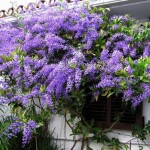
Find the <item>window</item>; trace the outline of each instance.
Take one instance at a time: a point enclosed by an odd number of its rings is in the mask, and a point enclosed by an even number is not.
[[[135,109],[137,110],[135,110],[131,107],[131,103],[128,102],[127,105],[125,103],[127,102],[123,102],[121,96],[111,96],[108,100],[107,98],[103,96],[99,96],[98,101],[94,101],[88,100],[87,101],[83,109],[83,114],[85,118],[86,121],[89,122],[93,120],[95,126],[105,128],[109,128],[115,121],[116,123],[117,118],[120,118],[118,122],[113,126],[113,129],[118,129],[131,130],[133,125],[135,124],[141,127],[143,126],[142,108],[142,104]],[[119,115],[119,116],[117,115],[118,113]]]

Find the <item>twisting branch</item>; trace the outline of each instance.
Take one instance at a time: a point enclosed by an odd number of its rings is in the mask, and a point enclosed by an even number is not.
[[[85,141],[86,143],[86,150],[88,150],[89,144],[89,139],[87,137]]]
[[[131,139],[124,144],[126,144],[130,143],[132,140],[137,139],[137,137],[135,137]]]
[[[117,122],[116,120],[114,123],[113,121],[113,124],[108,128],[103,130],[103,133],[107,133],[108,132],[114,127]]]
[[[73,132],[74,129],[70,124],[67,119],[66,114],[64,114],[64,117],[66,122]]]
[[[69,150],[73,150],[77,143],[78,142],[82,140],[84,138],[79,138],[77,141],[76,139],[71,149]]]
[[[84,148],[85,138],[84,140],[84,138],[82,139],[81,150],[85,149]]]
[[[76,115],[77,117],[81,118],[81,119],[88,128],[92,131],[92,128],[87,122],[83,116],[80,116],[82,115],[77,112],[71,109],[70,111]]]
[[[103,130],[103,133],[107,133],[108,132],[114,127],[117,122],[118,124],[118,120],[117,120],[114,122],[113,123],[109,128]],[[126,106],[122,112],[120,112],[120,116],[122,116],[124,113],[126,108]]]
[[[43,109],[41,107],[34,102],[34,98],[32,96],[32,101],[34,105],[40,109]]]
[[[38,97],[40,106],[43,111],[44,109],[42,106],[40,99],[40,97]]]
[[[69,150],[73,150],[76,145],[79,141],[82,141],[81,150],[83,150],[84,146],[85,140],[84,138],[81,138],[77,140],[76,139],[71,149]],[[74,129],[70,124],[67,119],[66,114],[65,112],[64,117],[66,122],[73,132]]]
[[[36,135],[35,137],[34,135],[36,146],[36,150],[38,150],[37,139]]]

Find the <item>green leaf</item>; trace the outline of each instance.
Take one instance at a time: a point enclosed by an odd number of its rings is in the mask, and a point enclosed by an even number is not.
[[[126,150],[130,149],[128,148],[130,147],[126,144],[124,145],[125,149]]]
[[[139,77],[141,81],[144,77],[143,76],[139,76]]]
[[[37,128],[41,127],[45,124],[43,122],[39,122],[37,126]]]
[[[120,71],[116,72],[116,76],[117,75],[124,77],[127,77],[128,75],[128,74],[125,70],[121,69]]]
[[[40,90],[40,92],[43,92],[41,93],[45,92],[46,86],[45,85],[41,85]]]
[[[109,92],[109,90],[106,90],[108,91],[104,91],[106,92],[101,95],[103,96],[107,96]]]
[[[87,150],[94,150],[92,148],[88,146]]]
[[[122,80],[120,83],[120,86],[124,87],[122,88],[126,87],[126,82]]]
[[[113,96],[114,92],[110,92],[107,96],[108,99],[112,94]]]
[[[11,56],[6,56],[4,55],[0,57],[2,57],[2,59],[6,62],[14,60],[13,59],[13,57]]]
[[[129,59],[129,63],[133,69],[134,66],[134,63],[131,57],[129,57],[128,61]]]
[[[98,101],[99,95],[98,95],[96,96],[95,97],[96,101]]]
[[[146,78],[142,78],[142,81],[148,83],[150,83],[150,79]]]
[[[69,66],[73,69],[75,69],[77,65],[76,63],[72,63],[72,65],[70,62]]]
[[[25,62],[24,61],[24,57],[25,56],[21,55],[20,58],[19,58],[21,63]]]

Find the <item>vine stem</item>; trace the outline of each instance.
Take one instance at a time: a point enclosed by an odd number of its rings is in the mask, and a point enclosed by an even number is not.
[[[142,141],[148,148],[149,149],[150,149],[149,145],[144,141]]]
[[[138,138],[136,137],[135,137],[131,139],[124,144],[127,144],[133,140]]]
[[[103,133],[106,133],[110,131],[115,125],[118,121],[117,121],[113,122],[113,124],[108,128],[103,130]],[[124,114],[126,107],[124,109],[120,114],[122,116]]]
[[[81,138],[77,140],[76,139],[71,149],[69,150],[73,150],[77,143],[77,142],[82,141],[81,148],[81,150],[83,150],[86,143],[86,150],[88,150],[88,144],[90,137],[87,137],[86,139],[83,137]],[[75,110],[69,109],[70,111],[70,113],[75,114],[78,118],[82,119],[81,120],[87,127],[92,133],[93,131],[93,129],[92,128],[80,113],[76,112]],[[105,129],[100,133],[98,134],[101,134],[109,132],[114,126],[118,121],[116,121],[113,123],[112,124],[109,128]],[[68,125],[72,130],[73,132],[74,129],[70,124],[68,120],[67,121],[66,113],[64,114],[65,120]],[[121,117],[123,113],[124,113],[125,109],[120,113]]]
[[[74,129],[70,124],[67,119],[66,114],[66,112],[64,115],[65,121],[71,129],[73,132]],[[69,150],[73,150],[77,143],[78,142],[82,140],[84,138],[79,138],[81,139],[76,140],[73,145],[71,149]]]
[[[41,102],[40,97],[38,97],[39,103],[42,110],[44,110],[44,108],[42,106]]]
[[[137,137],[135,137],[125,143],[126,144],[128,144],[129,142],[131,148],[131,141],[135,139],[140,139]],[[149,149],[150,149],[150,148],[147,143],[143,140],[142,141]]]
[[[41,107],[34,102],[34,98],[32,97],[33,104],[40,109],[43,109]]]
[[[131,142],[130,140],[130,145],[129,150],[131,150]]]
[[[70,150],[73,150],[77,143],[78,142],[82,140],[84,138],[79,138],[77,141],[76,139],[73,145]]]
[[[79,113],[75,112],[77,111],[69,110],[76,115],[77,115],[77,117],[81,118],[81,120],[85,123],[88,128],[92,130],[91,126],[90,126],[84,118],[85,117],[82,117]]]
[[[85,149],[84,148],[85,138],[84,140],[84,138],[82,139],[81,150]]]
[[[70,124],[67,119],[66,114],[64,114],[65,121],[71,129],[73,132],[74,129]]]
[[[89,139],[87,137],[85,143],[86,141],[86,150],[88,150],[89,143]]]
[[[103,130],[103,133],[107,133],[108,132],[114,127],[117,122],[116,120],[109,128]]]
[[[36,146],[36,150],[38,150],[37,139],[38,138],[34,137],[35,138]]]

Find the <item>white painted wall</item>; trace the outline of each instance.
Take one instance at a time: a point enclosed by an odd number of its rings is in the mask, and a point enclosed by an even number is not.
[[[62,150],[60,149],[66,150],[70,150],[74,143],[73,136],[70,136],[71,132],[72,134],[70,127],[66,124],[64,119],[62,116],[56,115],[57,116],[53,116],[49,126],[51,131],[54,131],[54,138],[57,139],[57,144],[59,145],[59,149]],[[122,143],[126,143],[130,144],[128,141],[134,138],[132,135],[131,131],[121,130],[113,130],[113,132],[108,134],[109,137],[112,138],[118,138],[121,142]],[[140,144],[145,147],[144,148],[143,150],[149,150],[150,148],[150,137],[148,137],[146,141],[147,145],[141,141],[136,139],[137,140],[132,140],[131,145],[131,150],[139,150],[138,144]],[[143,107],[143,114],[145,118],[145,123],[147,123],[150,118],[150,103],[149,103],[146,101],[145,100]],[[101,150],[102,144],[98,144],[94,141],[90,143],[90,147],[94,149],[92,150]],[[80,150],[81,148],[81,142],[79,142],[74,149],[75,150]],[[79,139],[80,137],[81,136],[76,136],[75,139]]]
[[[74,143],[74,140],[77,139],[81,138],[81,136],[74,136],[76,137],[71,136],[72,133],[70,128],[66,123],[63,116],[58,115],[54,115],[50,121],[49,128],[53,133],[54,139],[56,139],[56,141],[55,141],[59,147],[59,150],[70,150]],[[134,138],[131,133],[131,131],[121,130],[113,130],[113,132],[108,134],[109,137],[112,138],[118,138],[121,142],[122,143],[126,143],[130,140]],[[131,145],[131,150],[139,150],[138,144],[140,143],[145,148],[142,150],[149,150],[150,148],[150,136],[148,136],[146,141],[145,142],[147,143],[147,147],[142,141],[138,140],[132,140]],[[143,115],[145,119],[145,123],[147,123],[150,119],[150,103],[147,102],[149,101],[145,101],[143,104]],[[97,144],[97,143],[93,141],[91,142],[90,143],[90,147],[94,149],[92,150],[101,150],[102,144]],[[1,117],[1,116],[5,116],[10,115],[10,110],[8,106],[4,107],[4,113],[1,113],[0,111],[0,119]],[[79,143],[75,146],[74,150],[80,150],[81,148],[81,142],[77,142]]]

